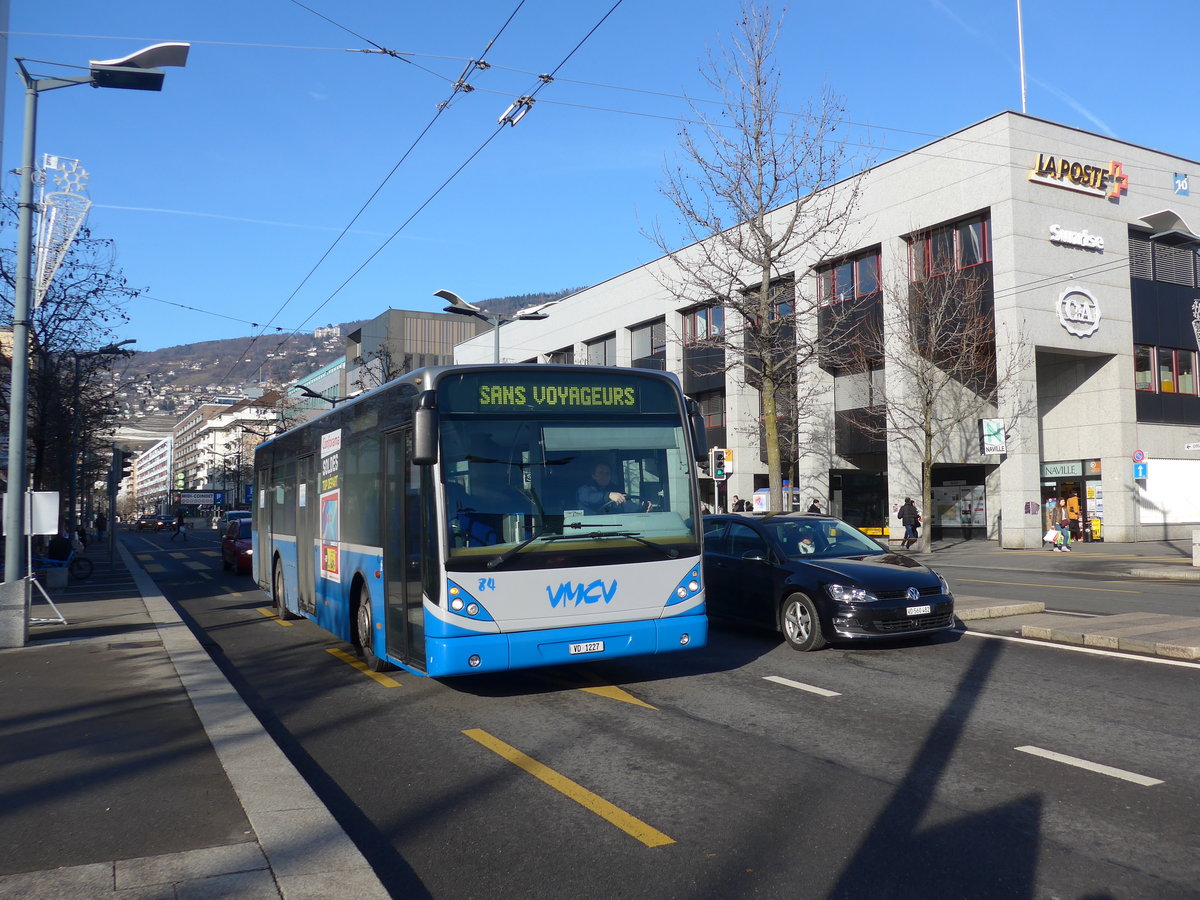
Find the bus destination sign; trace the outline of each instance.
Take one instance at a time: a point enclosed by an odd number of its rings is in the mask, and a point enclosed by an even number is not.
[[[606,412],[612,411],[637,412],[641,405],[638,385],[587,384],[565,385],[526,383],[505,378],[504,380],[483,380],[478,383],[478,411],[515,412],[554,410],[561,411]]]

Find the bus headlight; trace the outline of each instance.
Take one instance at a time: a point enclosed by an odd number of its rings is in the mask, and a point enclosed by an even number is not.
[[[478,668],[481,664],[481,656],[477,655],[471,655],[468,659],[468,665],[472,668]]]
[[[690,637],[686,632],[680,635],[679,641],[682,646],[686,646],[690,641]]]
[[[467,615],[474,617],[478,614],[479,610],[478,604],[473,602],[467,605],[466,610]]]
[[[464,604],[463,599],[455,597],[451,602],[451,608],[456,611],[462,611]]]

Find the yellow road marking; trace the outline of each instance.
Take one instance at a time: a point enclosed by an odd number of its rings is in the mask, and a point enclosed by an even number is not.
[[[636,705],[649,709],[655,710],[656,708],[622,689],[616,686],[610,685],[605,686],[589,687],[581,688],[580,690],[600,696]]]
[[[353,656],[335,648],[327,648],[327,652],[363,673],[385,687],[402,687],[401,683],[384,674],[370,671],[362,661]]]
[[[157,563],[149,563],[144,566],[145,571],[149,573],[158,574],[167,572],[164,565]]]
[[[282,626],[289,627],[293,625],[292,621],[288,621],[278,618],[272,609],[266,608],[258,608],[257,611],[266,618],[274,620],[278,624]],[[233,596],[240,596],[242,595],[234,593]]]
[[[175,559],[188,559],[188,554],[181,552],[173,551],[168,553],[169,556]]]
[[[213,576],[200,571],[199,576],[203,579],[208,580],[212,580]]]
[[[153,555],[146,553],[136,554],[136,559],[141,562],[148,562],[153,559]]]
[[[649,847],[663,846],[675,843],[673,839],[583,787],[481,729],[468,729],[464,734],[591,811]]]
[[[211,550],[205,550],[201,551],[201,555],[213,558],[217,558],[221,555],[219,551]]]
[[[209,570],[210,564],[204,562],[194,561],[185,561],[184,566],[194,570],[203,572]]]
[[[1010,586],[1023,586],[1057,590],[1070,590],[1117,593],[1138,594],[1143,593],[1140,591],[1096,588],[1064,585],[1055,585],[1051,586],[1046,584],[1008,582],[965,579],[954,579],[959,583],[967,583],[988,584]]]

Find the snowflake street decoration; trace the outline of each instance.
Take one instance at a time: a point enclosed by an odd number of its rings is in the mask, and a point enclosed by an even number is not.
[[[88,173],[80,165],[78,160],[48,155],[43,158],[42,190],[39,200],[40,215],[35,243],[36,253],[34,280],[34,309],[40,305],[59,266],[65,257],[86,217],[91,205],[85,189]],[[45,189],[48,176],[59,189],[48,193]]]

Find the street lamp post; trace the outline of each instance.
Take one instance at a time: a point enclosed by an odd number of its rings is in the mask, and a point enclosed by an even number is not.
[[[76,406],[72,412],[68,507],[68,529],[70,536],[75,537],[78,522],[77,513],[77,496],[80,417],[78,403],[81,392],[80,381],[80,363],[84,359],[100,356],[120,356],[131,355],[131,351],[123,350],[124,346],[136,342],[135,338],[102,347],[96,350],[83,352],[71,351],[74,358],[74,376],[73,387],[76,398]]]
[[[512,317],[499,314],[490,314],[485,310],[464,300],[452,291],[443,289],[435,292],[434,296],[449,301],[450,305],[445,307],[443,311],[477,318],[492,325],[494,337],[494,363],[500,363],[500,326],[515,321],[536,321],[548,318],[547,313],[539,312],[518,313]]]
[[[166,43],[149,46],[124,58],[91,62],[87,76],[55,77],[33,77],[25,66],[26,59],[16,59],[25,90],[13,323],[13,351],[9,417],[8,501],[4,513],[5,553],[4,583],[0,591],[0,648],[24,647],[28,632],[27,587],[22,570],[22,542],[25,530],[24,513],[26,486],[27,387],[29,364],[29,334],[32,309],[33,281],[31,276],[34,210],[33,190],[38,96],[41,92],[78,85],[160,91],[165,74],[157,66],[185,66],[190,44]]]

